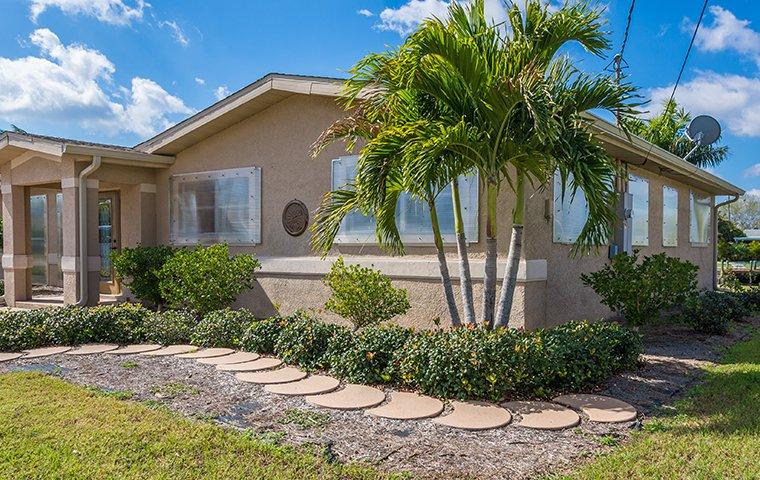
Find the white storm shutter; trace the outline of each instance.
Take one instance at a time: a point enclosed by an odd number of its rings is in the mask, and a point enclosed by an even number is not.
[[[690,242],[698,244],[709,244],[712,203],[712,197],[700,195],[691,191],[690,202]]]
[[[571,193],[570,186],[574,177],[570,173],[567,180],[567,187],[563,196],[561,178],[559,172],[555,172],[553,186],[553,242],[558,243],[572,244],[576,242],[588,218],[589,213],[588,204],[585,198],[585,194],[581,189],[577,189],[574,196]]]
[[[257,167],[241,168],[170,176],[171,218],[170,241],[175,244],[193,244],[226,243],[240,245],[249,245],[261,243],[261,169]]]
[[[649,246],[649,182],[645,179],[631,175],[629,182],[629,193],[633,195],[632,216],[632,244],[635,246]]]
[[[662,227],[663,243],[663,247],[674,247],[678,245],[678,189],[664,185],[663,190],[663,223]]]

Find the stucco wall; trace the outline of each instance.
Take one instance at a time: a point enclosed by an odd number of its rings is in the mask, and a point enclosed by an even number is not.
[[[341,145],[333,145],[314,160],[308,154],[311,144],[342,112],[332,98],[295,95],[178,153],[175,164],[168,169],[156,171],[156,243],[169,243],[169,179],[170,175],[251,166],[261,167],[262,213],[261,244],[251,247],[232,247],[233,251],[245,251],[263,257],[301,257],[313,255],[309,245],[309,233],[294,238],[285,232],[281,223],[282,208],[292,199],[302,200],[312,213],[318,208],[323,195],[331,188],[330,160],[346,154]],[[546,260],[548,273],[545,281],[519,284],[513,313],[515,326],[539,327],[553,325],[574,319],[604,316],[609,314],[592,291],[580,283],[579,274],[600,269],[607,260],[607,247],[602,247],[597,254],[576,258],[569,258],[571,246],[552,243],[552,237],[551,204],[545,202],[552,197],[550,189],[539,188],[528,197],[523,259]],[[319,275],[286,275],[271,272],[261,276],[257,288],[241,297],[238,305],[249,307],[262,316],[273,313],[275,306],[287,313],[299,308],[321,309],[328,294]],[[665,249],[670,254],[686,258],[700,265],[700,284],[708,288],[713,277],[712,252],[711,247],[692,247],[689,243],[689,187],[642,171],[642,176],[650,179],[650,246],[641,249],[644,254],[661,251],[662,181],[679,188],[679,247]],[[413,307],[400,323],[431,328],[436,317],[447,317],[440,285],[435,279],[425,280],[396,279],[395,283],[409,290]],[[498,235],[500,263],[506,259],[514,198],[506,186],[500,195]],[[375,245],[340,245],[332,253],[354,258],[383,254]],[[481,192],[479,215],[479,241],[470,245],[471,258],[476,261],[483,258],[485,231],[485,199]],[[435,262],[434,249],[430,246],[406,246],[409,255]],[[478,282],[475,292],[478,313],[482,292]],[[447,247],[452,262],[456,261],[456,248],[452,245]]]

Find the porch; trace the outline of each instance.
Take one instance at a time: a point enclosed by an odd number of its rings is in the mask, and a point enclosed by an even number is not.
[[[174,158],[147,154],[122,147],[77,142],[55,138],[5,132],[0,137],[0,177],[3,212],[3,251],[2,260],[6,304],[11,307],[34,308],[55,305],[114,303],[125,297],[125,293],[114,277],[109,255],[124,246],[155,245],[156,170],[172,164]]]

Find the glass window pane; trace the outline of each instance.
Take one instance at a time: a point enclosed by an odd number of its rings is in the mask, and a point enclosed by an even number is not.
[[[668,247],[677,246],[678,242],[678,190],[664,185],[663,190],[663,246]]]
[[[692,192],[690,198],[691,202],[690,215],[691,213],[690,232],[690,239],[691,243],[708,244],[709,242],[711,217],[711,211],[712,197],[699,195]]]
[[[553,193],[554,197],[553,218],[553,240],[557,243],[574,243],[578,238],[588,218],[588,205],[582,190],[578,189],[573,197],[569,189],[573,178],[571,174],[568,178],[564,198],[562,194],[562,187],[561,178],[559,172],[555,172]]]
[[[633,196],[632,215],[632,244],[638,246],[648,246],[649,242],[649,184],[647,180],[635,176],[631,176],[628,184],[629,192]]]
[[[36,284],[46,284],[47,282],[46,226],[47,222],[47,199],[46,195],[35,195],[30,197],[31,246],[32,260],[32,282]]]

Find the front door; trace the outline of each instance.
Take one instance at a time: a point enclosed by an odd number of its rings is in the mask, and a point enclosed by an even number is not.
[[[107,294],[118,294],[120,290],[119,284],[115,279],[112,265],[110,257],[111,252],[120,248],[119,196],[119,192],[114,191],[112,192],[103,192],[99,193],[98,214],[99,247],[101,260],[100,281],[100,292]]]

